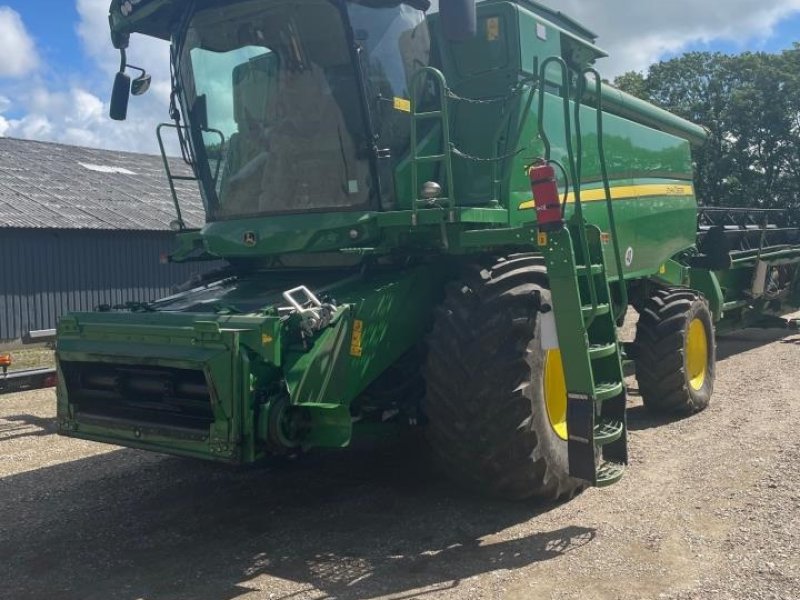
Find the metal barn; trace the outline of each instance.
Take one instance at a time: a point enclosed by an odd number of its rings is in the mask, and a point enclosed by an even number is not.
[[[54,328],[59,317],[66,312],[93,309],[104,304],[112,305],[151,300],[169,293],[174,287],[207,268],[208,264],[180,265],[162,263],[162,257],[172,249],[175,237],[169,226],[175,213],[161,157],[93,149],[0,137],[0,343],[14,343],[30,330]],[[191,182],[177,182],[185,222],[191,227],[202,226],[204,215],[197,187]]]

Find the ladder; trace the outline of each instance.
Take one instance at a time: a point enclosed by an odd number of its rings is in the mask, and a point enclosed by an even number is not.
[[[411,161],[412,224],[417,225],[419,208],[436,206],[446,209],[455,208],[454,195],[454,183],[451,148],[450,121],[448,106],[447,84],[443,73],[436,68],[428,66],[419,70],[412,78],[410,103],[411,123],[410,139]],[[443,166],[444,171],[447,197],[420,198],[419,165],[422,163],[437,163]],[[419,141],[419,124],[426,120],[433,120],[439,123],[442,143],[441,152],[433,154],[420,154]],[[419,112],[416,100],[422,96],[421,92],[428,80],[432,80],[439,105],[437,109]],[[449,219],[453,221],[453,213],[451,209]]]
[[[605,486],[616,482],[622,477],[627,458],[626,395],[614,314],[605,263],[601,230],[595,226],[577,222],[572,223],[552,232],[540,234],[539,241],[546,260],[560,350],[562,354],[567,390],[567,420],[569,467],[570,475],[587,481],[596,486]],[[585,239],[588,253],[573,243],[575,239]]]
[[[570,116],[571,74],[566,62],[561,57],[551,57],[542,62],[539,82],[544,82],[548,66],[555,64],[561,68],[565,134],[574,199],[574,210],[569,219],[553,231],[540,231],[537,241],[546,261],[559,345],[562,354],[567,391],[567,421],[569,468],[570,475],[600,487],[613,484],[621,478],[628,460],[627,447],[626,394],[616,323],[621,314],[615,314],[606,259],[608,241],[613,241],[611,252],[616,263],[621,313],[628,304],[603,146],[601,80],[596,71],[588,69],[578,74],[578,88],[574,100],[574,121],[576,152],[572,148],[572,120]],[[609,232],[603,233],[600,228],[584,221],[581,200],[582,147],[580,113],[587,74],[594,75],[597,88],[597,140],[609,221]],[[550,161],[550,145],[544,126],[544,85],[539,86],[539,134],[545,146],[546,159]]]

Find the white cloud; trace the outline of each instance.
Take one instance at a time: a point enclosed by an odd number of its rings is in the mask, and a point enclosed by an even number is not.
[[[29,73],[37,68],[39,60],[34,41],[29,35],[19,14],[7,6],[0,6],[0,58],[0,77],[19,77]]]
[[[94,66],[94,72],[77,74],[68,82],[49,82],[38,76],[14,86],[13,100],[0,101],[0,135],[54,141],[85,146],[155,153],[158,149],[155,133],[157,124],[168,119],[169,84],[168,46],[165,42],[133,35],[128,53],[129,61],[148,70],[154,76],[151,90],[144,96],[131,98],[128,121],[114,122],[108,117],[110,93],[114,74],[119,69],[119,52],[111,45],[108,27],[108,0],[76,0],[76,7],[80,20],[76,26],[76,32],[84,52]],[[24,114],[16,119],[6,116],[11,108]]]
[[[3,115],[8,109],[11,105],[11,100],[5,96],[0,95],[0,137],[5,136],[10,126],[9,122]]]
[[[103,72],[110,75],[119,69],[119,52],[111,45],[108,20],[109,0],[76,0],[76,7],[80,20],[76,28],[85,52],[92,58]],[[132,35],[131,46],[128,53],[128,60],[133,64],[146,68],[154,77],[154,84],[160,81],[168,84],[169,76],[169,45],[164,41],[140,35]]]
[[[671,0],[667,2],[655,0],[545,0],[550,5],[581,22],[599,35],[598,45],[608,51],[610,57],[597,64],[605,76],[612,77],[628,70],[643,70],[666,55],[677,53],[694,43],[705,43],[721,40],[739,43],[743,48],[768,38],[781,20],[800,10],[800,0]]]

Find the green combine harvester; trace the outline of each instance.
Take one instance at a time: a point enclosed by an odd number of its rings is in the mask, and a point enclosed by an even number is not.
[[[112,101],[112,118],[125,119],[129,96],[146,92],[150,76],[127,63],[126,51],[132,32],[170,41],[172,85],[171,127],[202,194],[208,220],[201,230],[186,229],[175,197],[179,243],[171,261],[223,261],[227,265],[171,296],[146,305],[65,316],[58,325],[58,428],[66,436],[239,465],[316,448],[345,448],[354,438],[421,426],[441,467],[451,478],[481,492],[504,498],[567,498],[587,485],[604,486],[619,481],[628,460],[623,362],[632,360],[647,409],[688,415],[708,405],[715,376],[715,330],[794,324],[781,317],[800,305],[800,233],[781,211],[697,208],[690,147],[704,144],[706,130],[604,84],[592,65],[604,55],[593,33],[566,16],[530,0],[442,0],[438,12],[420,0],[113,0],[110,15],[112,39],[122,58]],[[622,345],[616,331],[631,305],[640,315],[635,343]]]

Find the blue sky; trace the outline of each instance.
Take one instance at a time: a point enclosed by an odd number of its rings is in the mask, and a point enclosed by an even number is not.
[[[40,53],[49,64],[62,65],[71,68],[80,68],[85,61],[85,57],[80,50],[76,27],[79,20],[79,15],[73,2],[53,0],[18,0],[4,3],[20,14],[30,34],[37,40]]]
[[[700,51],[718,51],[726,53],[738,53],[748,50],[754,51],[775,52],[790,48],[794,42],[800,43],[800,11],[783,19],[777,24],[769,37],[759,37],[741,40],[715,39],[704,42],[696,42],[688,45],[683,51],[695,50]]]
[[[20,14],[28,32],[36,41],[36,45],[46,77],[56,80],[91,69],[91,62],[79,44],[76,28],[79,21],[79,16],[74,2],[64,2],[56,0],[19,0],[4,3]],[[24,106],[16,105],[5,115],[9,117],[21,117],[24,113]],[[3,80],[0,80],[0,89],[2,89]]]
[[[166,118],[169,90],[165,43],[134,37],[130,54],[131,63],[144,65],[155,77],[151,93],[132,102],[129,121],[121,125],[107,119],[109,93],[118,58],[109,41],[107,22],[109,0],[0,0],[0,119],[0,135],[57,141],[89,146],[153,152],[156,148],[154,126]],[[548,4],[579,20],[599,34],[598,44],[612,55],[598,66],[603,74],[610,77],[630,69],[642,70],[650,63],[691,50],[719,50],[727,53],[748,50],[779,51],[800,40],[800,0],[655,0],[543,0]]]

